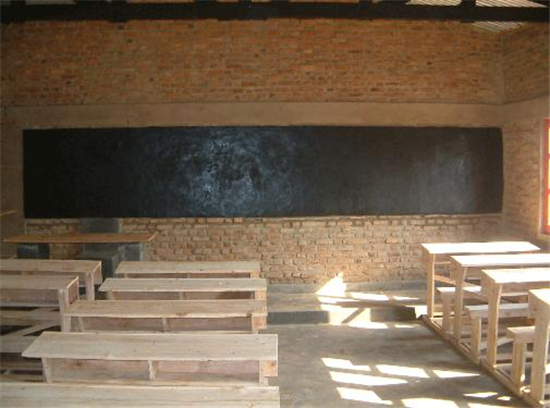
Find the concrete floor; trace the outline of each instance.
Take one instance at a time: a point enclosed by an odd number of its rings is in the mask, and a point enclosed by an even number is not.
[[[524,407],[525,403],[510,396],[506,390],[468,361],[454,352],[451,347],[417,321],[384,323],[363,321],[353,327],[346,325],[272,325],[267,332],[279,334],[279,380],[282,407],[374,407],[447,408]]]

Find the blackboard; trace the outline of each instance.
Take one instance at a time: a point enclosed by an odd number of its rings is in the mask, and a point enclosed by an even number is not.
[[[416,127],[285,126],[193,127],[24,130],[24,200],[26,217],[38,218],[93,217],[256,217],[347,215],[454,214],[489,213],[500,212],[502,204],[502,140],[500,128]]]

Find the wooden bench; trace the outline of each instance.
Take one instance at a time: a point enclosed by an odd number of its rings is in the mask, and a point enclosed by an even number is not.
[[[24,259],[8,259],[0,261],[0,277],[8,275],[57,275],[73,277],[78,277],[80,285],[85,287],[86,291],[86,299],[91,301],[95,299],[95,292],[94,285],[100,285],[102,281],[101,262],[95,261],[66,260]]]
[[[63,315],[64,322],[63,331],[154,331],[161,332],[194,331],[235,331],[256,333],[261,329],[267,328],[267,307],[265,301],[251,300],[206,300],[184,301],[127,301],[103,301],[87,302],[77,301],[68,308]]]
[[[16,306],[25,307],[58,307],[61,313],[74,301],[79,299],[78,286],[78,277],[73,278],[50,276],[0,276],[0,307],[12,307]]]
[[[24,351],[23,356],[42,359],[46,382],[85,382],[160,385],[241,384],[255,384],[268,385],[268,378],[277,376],[278,357],[277,346],[277,335],[227,334],[222,336],[215,334],[122,334],[100,333],[66,333],[44,332]]]
[[[13,382],[11,383],[0,383],[0,394],[3,408],[76,408],[107,408],[111,407],[130,408],[183,408],[187,407],[206,408],[280,408],[279,388],[266,386],[231,387],[230,386],[204,387],[143,386],[130,386],[114,385],[41,383]]]
[[[116,277],[133,278],[228,278],[260,278],[260,263],[256,261],[210,261],[206,262],[192,261],[164,261],[138,262],[126,261],[120,263],[115,272]]]
[[[507,330],[507,336],[513,341],[512,362],[510,378],[513,385],[519,390],[522,388],[525,377],[526,358],[527,350],[527,344],[534,342],[535,334],[535,326],[521,326],[519,327],[509,327]]]
[[[476,278],[481,279],[481,270],[486,269],[519,268],[540,266],[544,267],[550,264],[550,253],[532,253],[530,254],[511,254],[451,256],[451,279],[456,283],[455,300],[453,306],[454,311],[453,328],[453,334],[455,341],[459,343],[462,335],[462,318],[456,318],[462,316],[463,310],[464,287],[468,279]]]
[[[266,300],[267,283],[265,279],[166,279],[137,279],[131,278],[117,279],[109,278],[102,285],[99,290],[106,293],[108,299],[115,300],[168,300],[201,299],[249,299]]]
[[[466,306],[465,308],[470,319],[471,325],[470,348],[471,358],[475,363],[479,362],[481,351],[487,348],[487,343],[482,343],[483,335],[482,326],[483,328],[483,321],[487,320],[489,316],[489,307],[486,303],[481,305],[474,305]],[[522,318],[528,316],[528,307],[526,303],[506,303],[499,305],[499,313],[502,318]],[[504,344],[507,342],[505,338],[500,340],[499,344]]]
[[[425,243],[421,245],[423,261],[426,269],[427,283],[427,292],[426,296],[427,302],[427,314],[428,318],[434,318],[434,302],[435,282],[441,282],[449,284],[455,284],[447,276],[435,274],[437,265],[450,264],[450,255],[473,254],[510,253],[532,252],[540,249],[529,242],[521,241],[502,241],[500,242],[470,242],[448,243]]]
[[[49,258],[50,251],[49,244],[117,244],[129,247],[132,252],[142,254],[143,250],[143,244],[150,242],[156,237],[157,233],[72,233],[70,234],[49,235],[43,234],[21,235],[11,237],[4,240],[4,242],[17,244],[17,248],[18,258]],[[141,254],[138,260],[143,260]]]
[[[21,358],[21,352],[34,339],[32,335],[60,324],[60,312],[49,310],[29,310],[29,308],[42,307],[48,307],[59,308],[62,312],[74,301],[78,299],[78,278],[72,278],[57,276],[0,276],[0,307],[16,307],[27,308],[27,310],[0,310],[0,322],[4,332],[0,338],[0,368],[3,378],[10,376],[21,378],[21,373],[29,371],[40,372],[39,362],[26,360]],[[17,327],[15,331],[5,333],[4,330],[7,325]]]
[[[484,295],[488,298],[488,304],[489,312],[487,330],[487,351],[486,362],[488,370],[496,366],[498,357],[497,354],[498,329],[499,325],[499,315],[501,299],[504,293],[512,291],[522,291],[526,293],[531,289],[550,287],[550,267],[543,267],[541,268],[503,269],[483,270],[481,274],[482,277],[481,284]]]
[[[535,320],[532,361],[531,368],[531,377],[529,389],[524,394],[527,400],[534,404],[543,405],[550,405],[550,385],[546,383],[546,379],[548,363],[548,347],[550,339],[550,288],[531,290],[529,293],[529,316]]]

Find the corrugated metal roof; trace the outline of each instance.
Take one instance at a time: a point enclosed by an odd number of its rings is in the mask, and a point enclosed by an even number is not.
[[[542,5],[529,0],[476,0],[476,5],[482,7],[546,7]],[[486,30],[496,32],[502,32],[515,29],[523,26],[525,23],[509,22],[473,22],[473,26]],[[461,0],[409,0],[408,5],[425,5],[448,6],[455,6],[461,3]]]

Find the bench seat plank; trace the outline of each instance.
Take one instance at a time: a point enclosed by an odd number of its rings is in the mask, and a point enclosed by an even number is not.
[[[267,283],[265,279],[252,279],[248,278],[240,279],[179,279],[175,278],[147,279],[123,278],[124,279],[108,278],[98,290],[107,293],[108,299],[121,299],[134,300],[145,299],[170,300],[191,298],[212,299],[223,297],[266,299]]]
[[[115,276],[132,277],[138,278],[143,277],[162,277],[172,275],[177,275],[175,277],[189,277],[195,275],[208,278],[210,276],[217,277],[221,275],[229,275],[233,277],[241,276],[253,278],[259,278],[260,270],[260,263],[256,261],[209,261],[205,262],[199,261],[153,261],[149,262],[123,261],[119,265],[115,272]]]
[[[136,386],[56,384],[17,382],[10,383],[0,383],[0,395],[2,395],[2,407],[7,408],[73,408],[77,406],[81,408],[104,408],[109,407],[132,408],[162,408],[167,407],[192,408],[275,408],[280,407],[279,387],[258,386],[236,387],[223,386],[215,387],[148,386]]]
[[[23,353],[24,357],[37,358],[93,360],[160,361],[248,361],[252,360],[269,361],[277,361],[277,336],[268,334],[263,335],[245,334],[228,334],[223,336],[204,334],[121,334],[99,333],[73,333],[43,332]]]
[[[46,276],[37,276],[33,277],[21,276],[0,276],[0,289],[9,289],[13,290],[17,289],[34,290],[59,290],[64,289],[79,279],[77,278],[58,277]]]
[[[64,331],[153,332],[187,332],[191,331],[255,333],[267,327],[267,306],[265,301],[259,300],[237,300],[113,300],[90,302],[74,302],[63,315],[64,323]]]
[[[74,317],[93,317],[97,316],[110,317],[129,317],[144,318],[155,317],[176,318],[180,317],[199,318],[217,317],[221,318],[236,317],[244,317],[253,315],[260,316],[267,316],[267,307],[265,302],[254,300],[218,300],[168,301],[111,301],[107,300],[90,302],[76,301],[66,311],[65,316]]]
[[[153,292],[239,292],[264,291],[267,289],[267,284],[265,279],[242,279],[238,280],[232,279],[179,279],[175,278],[151,279],[136,279],[128,278],[124,279],[108,278],[98,290],[105,292],[111,291],[134,292],[142,292],[146,291]]]
[[[3,259],[0,263],[0,272],[3,275],[10,273],[18,274],[23,273],[50,274],[61,274],[66,275],[73,274],[79,276],[81,282],[87,274],[91,274],[94,278],[94,283],[98,285],[102,282],[101,261],[83,260],[62,260],[40,259]]]

